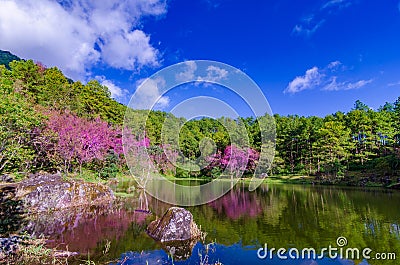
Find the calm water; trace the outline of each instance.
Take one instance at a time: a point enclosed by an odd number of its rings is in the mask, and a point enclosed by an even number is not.
[[[37,232],[51,235],[52,239],[49,245],[67,249],[84,254],[71,263],[82,263],[88,256],[98,264],[203,264],[213,264],[218,261],[224,264],[292,264],[310,265],[321,264],[394,264],[400,264],[400,192],[377,189],[362,189],[292,185],[263,185],[254,192],[249,192],[245,184],[239,184],[223,197],[209,204],[187,208],[192,212],[195,221],[207,235],[203,240],[188,243],[184,246],[175,246],[174,260],[170,257],[168,247],[155,242],[146,234],[145,229],[148,223],[153,220],[155,215],[161,216],[169,206],[137,190],[132,192],[129,197],[121,198],[117,206],[111,206],[105,209],[93,209],[88,215],[78,210],[66,217],[58,218],[41,216],[37,222],[31,225]],[[329,246],[336,247],[336,239],[340,236],[346,237],[348,244],[345,248],[354,247],[361,249],[368,247],[373,250],[371,257],[376,252],[394,252],[398,256],[396,261],[360,260],[356,261],[325,258],[321,260],[279,260],[275,254],[272,259],[258,259],[257,250],[267,242],[269,248],[301,249],[308,248],[315,248],[318,254],[321,249]],[[149,209],[153,214],[136,211],[139,209]],[[120,189],[129,190],[130,184],[125,184]]]

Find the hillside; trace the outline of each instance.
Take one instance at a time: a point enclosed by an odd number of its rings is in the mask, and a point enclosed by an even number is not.
[[[0,65],[5,65],[9,70],[9,63],[13,61],[14,60],[18,60],[16,61],[22,60],[19,57],[13,54],[8,51],[6,51],[0,50]]]
[[[113,99],[107,87],[94,80],[85,83],[69,80],[57,67],[47,68],[30,60],[20,60],[9,63],[9,69],[0,65],[0,152],[0,174],[6,173],[46,171],[62,171],[66,174],[96,174],[103,177],[109,177],[128,170],[122,148],[122,131],[126,107]],[[372,185],[389,186],[398,183],[400,164],[400,97],[395,103],[386,103],[376,111],[358,100],[353,109],[346,113],[339,112],[325,117],[304,117],[296,115],[282,116],[274,115],[276,127],[276,153],[268,174],[290,176],[311,176],[312,180],[331,184],[345,182],[352,185]],[[168,113],[160,111],[152,111],[149,115],[144,111],[133,110],[130,128],[140,127],[137,132],[133,132],[132,139],[137,146],[145,147],[152,160],[143,163],[155,163],[162,174],[183,177],[215,177],[223,172],[234,150],[238,166],[245,168],[245,174],[251,175],[254,171],[263,146],[259,121],[273,118],[267,115],[256,118],[240,118],[233,120],[228,118],[191,120],[179,119]],[[181,153],[198,164],[194,164],[190,171],[169,160],[167,156],[182,160],[171,146],[178,136]],[[240,134],[241,125],[250,140],[239,148],[231,143],[231,138],[248,139]],[[176,130],[165,130],[166,143],[162,142],[161,132],[167,116]],[[8,52],[1,52],[6,61],[17,57]],[[246,153],[250,156],[247,165],[239,164],[245,161]],[[146,119],[145,129],[140,126],[140,121]],[[203,141],[206,137],[213,142]]]

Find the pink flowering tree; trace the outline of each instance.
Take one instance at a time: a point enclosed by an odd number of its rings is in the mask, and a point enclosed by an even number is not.
[[[216,153],[209,156],[205,158],[207,165],[204,167],[203,174],[206,175],[213,177],[217,177],[221,174],[224,169],[224,168],[221,163],[222,157],[222,155],[220,151],[217,151]]]
[[[147,182],[151,176],[155,171],[154,165],[152,163],[150,154],[151,148],[151,144],[150,139],[146,136],[146,132],[138,134],[134,134],[129,127],[125,127],[123,131],[123,146],[126,162],[132,174],[134,174],[138,183],[140,187],[145,187]]]
[[[65,172],[68,172],[73,164],[78,164],[81,170],[83,164],[95,162],[103,162],[110,150],[120,154],[122,150],[120,136],[120,132],[114,129],[105,122],[98,118],[94,120],[90,120],[78,117],[72,114],[66,113],[62,114],[55,112],[51,112],[47,124],[47,130],[44,134],[53,136],[53,141],[47,141],[47,153],[54,159],[62,162],[62,166]]]
[[[258,162],[259,158],[259,152],[251,148],[239,148],[234,145],[229,145],[224,150],[223,154],[219,151],[214,154],[209,156],[206,160],[208,164],[205,168],[205,173],[213,176],[221,174],[223,170],[227,169],[227,171],[232,177],[239,174],[244,173],[242,172],[250,173],[254,172]]]
[[[248,160],[247,166],[246,168],[246,172],[250,173],[254,173],[254,172],[256,168],[260,157],[260,153],[252,148],[247,148]]]
[[[165,175],[175,175],[176,173],[176,167],[175,167],[178,156],[178,152],[168,144],[164,144],[164,145],[153,146],[150,150],[152,160],[157,166],[160,171]]]
[[[237,176],[236,177],[242,174],[246,168],[248,161],[248,156],[246,150],[239,148],[234,145],[230,145],[225,148],[223,157],[222,157],[221,161],[221,165],[226,168],[226,169],[232,177]]]

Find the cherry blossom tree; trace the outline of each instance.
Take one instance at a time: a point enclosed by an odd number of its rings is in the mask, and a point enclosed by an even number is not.
[[[259,157],[259,152],[251,148],[240,148],[234,145],[228,145],[224,150],[223,154],[219,151],[212,155],[208,156],[206,160],[208,164],[205,168],[206,172],[211,172],[212,175],[220,173],[226,169],[228,173],[233,176],[244,172],[251,173],[255,171]]]
[[[120,136],[120,132],[110,126],[107,122],[103,121],[99,118],[92,120],[85,119],[69,113],[63,113],[51,112],[47,124],[47,129],[46,134],[53,136],[52,142],[49,137],[46,145],[48,154],[57,160],[62,161],[64,170],[67,172],[71,169],[72,164],[77,163],[81,168],[83,164],[104,160],[109,151],[113,151],[118,154],[121,154],[122,150]]]

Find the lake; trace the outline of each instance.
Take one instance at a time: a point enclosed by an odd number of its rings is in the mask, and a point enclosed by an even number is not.
[[[186,208],[192,212],[195,221],[207,235],[198,241],[187,243],[183,249],[175,248],[175,255],[171,255],[165,246],[156,242],[146,234],[147,224],[154,219],[154,215],[161,216],[170,206],[149,196],[133,187],[133,183],[124,183],[114,188],[118,191],[124,190],[132,192],[127,196],[119,197],[118,203],[107,209],[95,209],[90,213],[75,212],[63,221],[47,220],[45,216],[40,216],[31,229],[51,236],[50,246],[76,251],[83,254],[68,264],[82,263],[89,258],[97,264],[214,264],[218,262],[225,264],[292,264],[306,265],[325,264],[400,264],[395,260],[372,260],[379,251],[381,257],[388,256],[392,253],[400,256],[400,192],[391,190],[351,188],[327,186],[310,186],[279,184],[262,184],[255,192],[250,192],[245,183],[240,183],[222,197],[210,203]],[[366,248],[372,249],[369,253],[371,260],[332,259],[324,252],[324,258],[301,257],[302,250],[313,247],[318,255],[323,248],[337,247],[339,237],[347,242],[342,248],[345,253],[347,248],[356,248],[362,251]],[[272,255],[260,260],[257,254],[258,250],[266,245],[277,250]],[[280,259],[276,253],[279,248],[286,249],[286,260]],[[296,254],[295,249],[299,250],[299,259],[291,259],[287,253]],[[152,215],[140,210],[150,210]],[[258,252],[261,256],[265,251]]]

